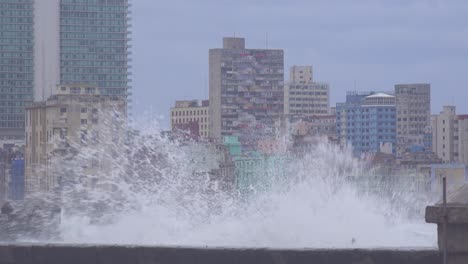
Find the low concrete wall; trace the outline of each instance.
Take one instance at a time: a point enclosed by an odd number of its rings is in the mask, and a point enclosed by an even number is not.
[[[343,249],[320,249],[288,250],[254,249],[195,248],[160,247],[120,246],[65,245],[0,245],[0,264],[121,264],[125,263],[138,264],[230,264],[238,263],[247,264],[297,264],[301,263],[314,264],[436,264],[442,263],[440,253],[436,250],[421,250]]]

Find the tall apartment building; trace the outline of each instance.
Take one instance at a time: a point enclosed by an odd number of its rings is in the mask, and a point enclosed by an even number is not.
[[[312,66],[292,66],[290,70],[290,76],[289,83],[285,85],[284,102],[285,115],[302,116],[323,116],[329,114],[330,91],[328,83],[318,83],[313,81]]]
[[[175,106],[171,108],[171,130],[174,131],[179,129],[180,130],[188,131],[193,134],[196,138],[208,138],[209,134],[209,101],[204,99],[201,103],[197,100],[191,100],[189,101],[176,101]]]
[[[254,133],[270,133],[274,124],[274,120],[284,112],[284,54],[283,50],[263,49],[245,49],[245,38],[223,38],[223,48],[210,49],[209,53],[210,119],[210,137],[220,141],[223,136],[230,135],[239,136],[242,143],[248,137],[244,129],[253,127]]]
[[[24,107],[33,101],[43,101],[53,94],[55,85],[81,83],[99,87],[103,95],[118,96],[131,100],[129,63],[130,45],[129,0],[98,1],[80,0],[9,0],[0,2],[0,137],[9,138],[24,138]]]
[[[436,153],[439,158],[446,163],[461,163],[468,167],[468,115],[456,115],[456,106],[444,106],[442,112],[438,115],[432,116],[432,148],[434,153]]]
[[[96,87],[85,85],[58,85],[53,96],[42,102],[37,102],[26,108],[26,134],[25,163],[25,191],[27,195],[37,191],[49,191],[58,186],[58,180],[52,163],[54,156],[59,158],[71,150],[80,146],[91,144],[97,144],[108,141],[118,145],[123,143],[126,117],[126,101],[118,96],[102,96]],[[87,167],[91,170],[105,169],[105,160],[101,157],[91,157]]]
[[[431,89],[430,84],[401,84],[395,85],[395,89],[397,116],[397,155],[401,156],[404,152],[417,150],[432,151],[431,126],[431,116],[430,112],[431,106]]]
[[[337,132],[340,144],[344,146],[349,145],[353,147],[354,154],[358,156],[364,153],[395,152],[396,138],[396,107],[395,96],[386,93],[364,92],[347,92],[346,103],[338,103],[336,107],[336,119]]]
[[[11,0],[7,1],[0,1],[0,140],[10,139],[24,139],[24,107],[28,105],[33,101],[34,71],[34,57],[33,53],[34,47],[34,2],[38,2],[31,0]]]

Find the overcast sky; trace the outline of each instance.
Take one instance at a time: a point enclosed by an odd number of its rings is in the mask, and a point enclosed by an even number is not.
[[[134,115],[138,116],[145,112],[165,116],[164,125],[168,124],[167,117],[171,106],[175,100],[208,98],[208,49],[222,47],[222,36],[245,36],[247,48],[266,48],[266,32],[269,36],[269,47],[285,49],[285,71],[292,65],[314,65],[314,80],[329,83],[331,87],[331,105],[343,101],[347,90],[392,90],[395,83],[426,82],[432,84],[432,113],[439,112],[443,104],[456,104],[459,113],[468,113],[468,1],[458,0],[352,0],[231,0],[133,0],[132,15],[133,74],[134,104]]]

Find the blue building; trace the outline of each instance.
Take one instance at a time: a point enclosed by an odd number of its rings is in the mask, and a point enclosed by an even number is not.
[[[11,162],[10,179],[8,193],[8,198],[12,200],[23,200],[24,198],[24,189],[25,185],[24,178],[24,170],[25,166],[24,159],[22,158],[16,158],[18,159],[13,159]]]
[[[382,152],[395,154],[396,138],[396,104],[394,96],[386,93],[366,92],[347,92],[346,103],[338,103],[336,109],[336,119],[337,133],[341,145],[344,146],[348,145],[353,147],[354,154],[358,156],[375,153]]]

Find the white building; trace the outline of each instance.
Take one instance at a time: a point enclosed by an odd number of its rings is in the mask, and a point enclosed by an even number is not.
[[[433,150],[441,160],[447,163],[461,163],[468,166],[468,115],[456,115],[456,106],[444,106],[442,112],[438,115],[432,115],[432,140]]]
[[[314,82],[313,79],[312,66],[292,66],[290,70],[290,75],[289,82],[285,85],[284,94],[284,112],[286,115],[299,116],[324,116],[330,114],[330,89],[328,83],[322,83]]]

